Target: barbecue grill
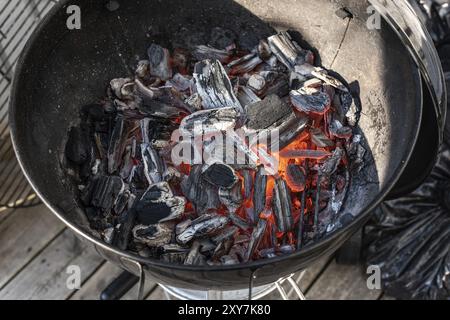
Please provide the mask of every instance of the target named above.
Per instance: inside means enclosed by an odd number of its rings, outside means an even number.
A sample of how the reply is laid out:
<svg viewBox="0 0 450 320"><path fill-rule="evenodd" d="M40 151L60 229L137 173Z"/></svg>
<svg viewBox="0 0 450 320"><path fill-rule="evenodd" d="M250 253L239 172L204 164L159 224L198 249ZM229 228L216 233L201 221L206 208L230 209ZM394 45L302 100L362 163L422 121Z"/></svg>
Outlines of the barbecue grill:
<svg viewBox="0 0 450 320"><path fill-rule="evenodd" d="M18 64L11 95L10 124L15 151L24 172L36 192L55 214L84 239L92 243L102 256L141 278L148 276L165 285L199 290L210 289L230 290L265 285L303 269L319 258L335 251L370 218L370 211L383 199L406 192L420 183L434 162L441 141L446 102L444 77L431 38L406 1L376 1L282 0L275 3L268 1L223 1L176 0L166 3L155 1L118 1L119 7L114 10L103 1L60 1L48 14L29 41ZM337 72L350 82L354 81L363 108L360 129L366 140L371 159L352 185L344 208L347 218L342 228L295 253L285 256L232 266L209 267L171 265L157 260L145 258L114 248L97 238L87 223L82 209L75 200L73 187L69 182L62 166L65 141L69 128L78 121L78 108L102 96L105 85L112 78L129 72L136 52L145 52L147 39L140 35L147 33L165 43L183 41L178 31L182 27L192 33L198 32L213 24L231 29L242 35L247 29L262 36L277 30L289 29L299 32L312 49L319 53L322 65ZM66 9L69 4L81 6L82 30L68 30ZM368 8L371 4L384 16L380 29L369 30L367 26ZM336 13L343 8L352 15L344 18Z"/></svg>

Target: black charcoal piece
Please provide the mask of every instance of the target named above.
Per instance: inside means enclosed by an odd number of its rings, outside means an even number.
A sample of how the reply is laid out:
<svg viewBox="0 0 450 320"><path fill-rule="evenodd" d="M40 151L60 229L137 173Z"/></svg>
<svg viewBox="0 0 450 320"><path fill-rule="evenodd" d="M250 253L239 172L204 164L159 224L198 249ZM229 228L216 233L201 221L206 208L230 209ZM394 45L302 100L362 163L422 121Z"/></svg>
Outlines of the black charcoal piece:
<svg viewBox="0 0 450 320"><path fill-rule="evenodd" d="M141 153L142 161L144 165L144 173L149 185L151 185L162 181L162 175L165 170L164 162L163 161L156 150L150 146L145 143L141 145Z"/></svg>
<svg viewBox="0 0 450 320"><path fill-rule="evenodd" d="M165 181L151 186L149 188L140 199L135 202L134 209L136 211L138 220L142 224L149 225L167 221L178 218L184 213L186 201L183 197L175 197L171 191L169 186Z"/></svg>
<svg viewBox="0 0 450 320"><path fill-rule="evenodd" d="M224 241L234 237L234 236L238 231L238 227L234 226L230 226L225 228L216 235L211 238L212 242L216 244L217 245L223 242Z"/></svg>
<svg viewBox="0 0 450 320"><path fill-rule="evenodd" d="M229 78L222 65L218 60L205 60L196 64L194 70L194 82L196 86L197 92L200 96L202 100L203 106L206 109L212 109L230 107L234 108L241 113L243 109L235 95L234 91Z"/></svg>
<svg viewBox="0 0 450 320"><path fill-rule="evenodd" d="M205 60L207 59L221 61L219 62L224 63L228 62L231 57L231 53L225 50L222 50L211 47L212 46L198 45L200 46L196 46L192 54L195 59L199 61Z"/></svg>
<svg viewBox="0 0 450 320"><path fill-rule="evenodd" d="M334 142L327 137L323 131L319 128L314 128L310 130L311 135L311 139L312 141L316 146L321 148L332 147L334 146Z"/></svg>
<svg viewBox="0 0 450 320"><path fill-rule="evenodd" d="M127 250L129 242L132 235L132 230L135 224L136 218L136 212L132 209L123 212L120 216L112 242L114 246L121 250Z"/></svg>
<svg viewBox="0 0 450 320"><path fill-rule="evenodd" d="M93 190L91 198L91 205L97 208L102 208L105 212L109 212L113 207L116 201L116 200L124 189L124 184L121 178L116 176L100 176L96 181Z"/></svg>
<svg viewBox="0 0 450 320"><path fill-rule="evenodd" d="M259 57L263 60L266 61L270 59L272 55L272 52L268 43L266 40L261 40L259 44L258 45L258 49L257 47Z"/></svg>
<svg viewBox="0 0 450 320"><path fill-rule="evenodd" d="M331 104L331 100L328 94L314 88L302 88L298 90L291 90L290 95L291 101L295 108L299 111L307 113L324 114L329 108Z"/></svg>
<svg viewBox="0 0 450 320"><path fill-rule="evenodd" d="M81 127L74 127L70 130L68 140L65 149L65 153L67 158L74 163L78 165L81 165L88 162L91 162L91 158L92 154L91 149L92 149L91 144L89 137L89 132L86 124Z"/></svg>
<svg viewBox="0 0 450 320"><path fill-rule="evenodd" d="M294 114L292 108L282 101L278 96L274 95L269 95L263 100L249 105L245 107L248 120L247 120L246 126L250 129L257 130L266 129L270 127L279 125L285 121L290 116Z"/></svg>
<svg viewBox="0 0 450 320"><path fill-rule="evenodd" d="M308 62L312 59L310 52L301 48L296 42L292 40L291 36L286 32L280 32L279 34L269 37L268 41L270 48L273 53L278 59L281 62L290 70L294 70L295 65L301 65Z"/></svg>
<svg viewBox="0 0 450 320"><path fill-rule="evenodd" d="M233 61L227 65L228 70L229 68L229 73L232 75L242 75L246 73L248 73L253 70L264 61L260 59L260 57L255 53L251 53L247 55L246 55L239 59Z"/></svg>
<svg viewBox="0 0 450 320"><path fill-rule="evenodd" d="M280 157L288 159L308 159L321 160L329 157L331 154L330 152L321 150L316 150L303 149L299 150L284 150L280 151Z"/></svg>
<svg viewBox="0 0 450 320"><path fill-rule="evenodd" d="M170 64L170 54L168 50L156 44L152 44L147 51L149 59L150 65L150 72L152 76L157 77L164 81L172 78L172 70Z"/></svg>
<svg viewBox="0 0 450 320"><path fill-rule="evenodd" d="M292 206L292 201L290 191L286 183L283 179L279 178L275 180L272 204L273 210L275 217L278 231L282 232L286 232L291 231L293 227Z"/></svg>
<svg viewBox="0 0 450 320"><path fill-rule="evenodd" d="M244 182L244 195L245 199L251 198L250 197L252 192L253 186L253 171L249 170L245 169L247 170L242 170L241 174L242 174Z"/></svg>
<svg viewBox="0 0 450 320"><path fill-rule="evenodd" d="M310 122L309 117L302 115L291 114L281 125L275 128L278 130L278 140L271 141L271 150L276 151L281 150L287 146L295 140L308 126Z"/></svg>
<svg viewBox="0 0 450 320"><path fill-rule="evenodd" d="M121 162L122 154L125 148L126 130L125 119L121 114L117 115L115 124L110 138L108 150L108 173L112 174L117 171L119 167Z"/></svg>
<svg viewBox="0 0 450 320"><path fill-rule="evenodd" d="M263 219L260 219L257 224L255 228L253 229L248 246L244 261L248 261L251 260L252 256L254 255L255 251L258 247L265 232L267 224L267 220Z"/></svg>
<svg viewBox="0 0 450 320"><path fill-rule="evenodd" d="M256 224L259 220L259 216L264 209L266 205L266 195L267 181L268 177L263 166L259 166L257 170L255 175L254 188L253 196L254 214L254 218L253 220Z"/></svg>
<svg viewBox="0 0 450 320"><path fill-rule="evenodd" d="M294 164L290 164L287 166L286 173L286 181L292 192L303 192L305 189L306 179L306 175L304 170L301 166Z"/></svg>
<svg viewBox="0 0 450 320"><path fill-rule="evenodd" d="M247 87L243 86L239 86L237 97L240 102L242 106L246 106L256 102L261 101L261 100L252 90Z"/></svg>
<svg viewBox="0 0 450 320"><path fill-rule="evenodd" d="M219 231L225 227L229 223L229 219L227 217L218 215L205 215L201 217L200 216L200 220L194 220L191 226L187 228L184 232L177 236L177 241L182 244L185 244L195 238L199 238L210 235Z"/></svg>
<svg viewBox="0 0 450 320"><path fill-rule="evenodd" d="M229 212L231 213L235 213L243 203L242 188L242 184L241 180L238 180L231 189L229 188L222 188L224 187L219 188L219 198L221 203L226 206Z"/></svg>
<svg viewBox="0 0 450 320"><path fill-rule="evenodd" d="M203 178L211 184L221 188L227 189L231 189L235 185L238 180L238 178L233 168L230 166L220 163L215 163L208 167L203 174Z"/></svg>
<svg viewBox="0 0 450 320"><path fill-rule="evenodd" d="M329 126L329 130L331 135L337 137L337 138L348 139L353 135L353 129L350 127L344 126L339 120L335 119L334 119L330 122Z"/></svg>

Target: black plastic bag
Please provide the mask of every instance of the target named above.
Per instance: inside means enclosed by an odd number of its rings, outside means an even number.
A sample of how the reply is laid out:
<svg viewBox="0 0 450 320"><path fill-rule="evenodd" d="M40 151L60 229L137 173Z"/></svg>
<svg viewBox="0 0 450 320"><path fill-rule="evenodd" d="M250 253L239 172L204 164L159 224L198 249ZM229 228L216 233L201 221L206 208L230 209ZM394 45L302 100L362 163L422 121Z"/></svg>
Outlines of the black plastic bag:
<svg viewBox="0 0 450 320"><path fill-rule="evenodd" d="M437 164L429 178L415 191L406 197L383 203L376 211L375 218L366 228L366 261L368 265L378 265L381 269L383 287L387 295L401 299L445 299L450 300L450 147L446 145Z"/></svg>

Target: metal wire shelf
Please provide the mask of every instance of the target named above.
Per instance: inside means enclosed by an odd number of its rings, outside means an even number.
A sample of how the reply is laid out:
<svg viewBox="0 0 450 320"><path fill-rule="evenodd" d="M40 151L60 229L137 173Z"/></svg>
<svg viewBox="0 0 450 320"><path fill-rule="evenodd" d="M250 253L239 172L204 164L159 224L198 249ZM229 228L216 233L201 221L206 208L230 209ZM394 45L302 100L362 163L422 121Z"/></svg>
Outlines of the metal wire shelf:
<svg viewBox="0 0 450 320"><path fill-rule="evenodd" d="M37 197L25 178L15 157L10 137L10 133L8 125L8 109L10 88L14 73L14 67L26 42L40 21L58 0L0 0L0 213L14 208L34 206L40 203L39 197Z"/></svg>

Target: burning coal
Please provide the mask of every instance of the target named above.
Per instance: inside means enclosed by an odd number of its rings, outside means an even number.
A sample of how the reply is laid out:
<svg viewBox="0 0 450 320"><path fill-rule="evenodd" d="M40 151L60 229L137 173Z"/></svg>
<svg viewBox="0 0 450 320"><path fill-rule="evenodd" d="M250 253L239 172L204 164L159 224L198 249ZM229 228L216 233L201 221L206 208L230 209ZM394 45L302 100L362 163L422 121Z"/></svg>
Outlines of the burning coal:
<svg viewBox="0 0 450 320"><path fill-rule="evenodd" d="M78 185L80 201L93 228L104 241L121 249L173 263L196 265L234 264L291 253L331 231L343 205L353 172L362 169L365 152L355 131L358 120L358 111L348 87L325 69L314 66L314 53L303 48L285 31L263 40L250 52L242 50L236 45L231 31L220 30L224 38L216 46L200 45L189 51L179 48L172 51L153 43L148 50L148 59L139 62L134 76L111 80L105 100L81 108L81 124L71 129L66 147L66 156L72 177Z"/></svg>

